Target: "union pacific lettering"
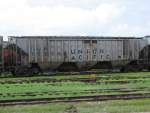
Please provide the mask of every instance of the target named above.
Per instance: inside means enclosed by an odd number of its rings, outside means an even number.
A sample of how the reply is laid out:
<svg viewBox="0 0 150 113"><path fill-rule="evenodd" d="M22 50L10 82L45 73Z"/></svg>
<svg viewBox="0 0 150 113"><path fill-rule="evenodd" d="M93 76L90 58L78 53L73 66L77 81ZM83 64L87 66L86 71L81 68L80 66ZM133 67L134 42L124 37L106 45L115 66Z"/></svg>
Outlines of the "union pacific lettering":
<svg viewBox="0 0 150 113"><path fill-rule="evenodd" d="M70 50L71 56L71 60L74 61L90 60L105 59L110 59L110 57L107 53L106 55L104 49L95 49L97 48L90 50L92 49L72 49Z"/></svg>

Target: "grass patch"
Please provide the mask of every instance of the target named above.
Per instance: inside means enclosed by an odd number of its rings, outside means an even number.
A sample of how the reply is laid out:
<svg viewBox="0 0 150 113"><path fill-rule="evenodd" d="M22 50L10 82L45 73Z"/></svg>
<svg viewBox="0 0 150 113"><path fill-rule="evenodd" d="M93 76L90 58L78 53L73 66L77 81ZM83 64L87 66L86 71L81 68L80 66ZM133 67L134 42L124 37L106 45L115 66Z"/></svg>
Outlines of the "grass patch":
<svg viewBox="0 0 150 113"><path fill-rule="evenodd" d="M54 103L42 105L29 105L25 106L21 105L22 106L6 107L0 107L1 113L68 113L64 111L68 110L72 105L79 113L123 113L140 112L149 112L150 110L150 99L140 99L138 100L120 100L114 101L94 102L90 102L72 103Z"/></svg>
<svg viewBox="0 0 150 113"><path fill-rule="evenodd" d="M46 98L61 97L82 96L103 95L118 94L139 93L149 93L150 91L150 73L148 72L141 72L139 73L120 73L106 74L88 75L81 75L61 76L53 76L47 77L49 76L39 77L33 77L13 78L1 78L0 81L0 100L10 100L19 99ZM96 82L81 82L80 79L87 78L85 79L90 79L94 77L97 79ZM114 89L121 89L130 90L125 92L117 90L112 90ZM79 80L77 81L69 81L70 79L73 80ZM52 80L60 80L55 82L51 81ZM62 81L65 80L67 81ZM39 81L41 82L36 82Z"/></svg>

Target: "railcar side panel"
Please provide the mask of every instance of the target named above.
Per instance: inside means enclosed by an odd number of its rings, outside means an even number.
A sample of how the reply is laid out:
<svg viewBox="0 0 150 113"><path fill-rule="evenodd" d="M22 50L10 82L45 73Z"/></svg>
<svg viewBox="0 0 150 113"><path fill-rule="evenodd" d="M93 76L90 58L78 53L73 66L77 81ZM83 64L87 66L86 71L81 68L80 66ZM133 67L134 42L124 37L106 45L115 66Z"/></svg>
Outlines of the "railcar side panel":
<svg viewBox="0 0 150 113"><path fill-rule="evenodd" d="M113 65L120 65L120 63L126 61L126 64L127 63L132 60L137 60L139 57L139 52L146 46L147 42L147 41L141 38L142 39L135 39L137 38L130 39L120 38L116 39L112 38L102 38L100 37L91 39L79 38L77 37L73 39L70 37L55 37L57 38L49 37L10 37L10 41L11 43L15 43L17 48L20 48L21 53L25 53L18 56L17 55L18 60L20 56L22 66L23 65L27 65L33 62L37 63L45 68L47 67L56 68L61 64L64 62L70 62L77 63L84 67L85 66L91 66L99 62L108 61L113 62ZM19 53L18 50L17 53Z"/></svg>

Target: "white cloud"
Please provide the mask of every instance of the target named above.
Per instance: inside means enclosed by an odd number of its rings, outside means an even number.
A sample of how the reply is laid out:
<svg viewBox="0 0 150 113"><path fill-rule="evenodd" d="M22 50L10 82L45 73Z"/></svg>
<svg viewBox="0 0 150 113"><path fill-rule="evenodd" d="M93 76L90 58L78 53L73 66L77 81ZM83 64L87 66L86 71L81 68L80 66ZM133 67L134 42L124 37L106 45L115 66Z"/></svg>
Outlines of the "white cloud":
<svg viewBox="0 0 150 113"><path fill-rule="evenodd" d="M0 24L4 27L0 27L0 29L6 33L8 30L11 34L22 35L51 35L61 35L66 34L70 35L77 34L75 35L85 34L89 34L85 32L87 31L80 31L84 29L82 28L88 29L87 26L91 27L98 26L96 25L102 26L108 23L113 18L119 14L119 11L116 5L110 4L105 3L100 5L97 7L90 10L80 8L70 7L65 7L60 5L56 7L52 8L44 7L30 7L28 4L27 0L5 0L3 3L1 0L0 9L0 13L2 16L0 19Z"/></svg>
<svg viewBox="0 0 150 113"><path fill-rule="evenodd" d="M76 1L68 0L30 0L0 0L0 30L2 35L59 35L114 35L137 35L141 34L144 35L150 32L148 30L149 24L145 27L146 20L149 20L150 16L146 15L149 8L147 7L143 9L146 3L146 2L142 4L141 11L139 6L137 10L137 7L140 2L135 3L128 0L80 0ZM142 0L145 1L147 0Z"/></svg>

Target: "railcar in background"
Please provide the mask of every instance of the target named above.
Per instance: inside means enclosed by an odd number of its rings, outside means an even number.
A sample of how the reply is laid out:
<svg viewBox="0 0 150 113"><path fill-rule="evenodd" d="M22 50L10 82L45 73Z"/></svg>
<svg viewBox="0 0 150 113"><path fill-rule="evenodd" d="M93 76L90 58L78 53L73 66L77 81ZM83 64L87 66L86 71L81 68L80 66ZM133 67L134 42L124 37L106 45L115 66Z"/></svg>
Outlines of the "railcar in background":
<svg viewBox="0 0 150 113"><path fill-rule="evenodd" d="M3 68L4 66L3 63L4 65L3 60L4 62L3 57L3 36L0 36L0 74L2 72L4 68Z"/></svg>
<svg viewBox="0 0 150 113"><path fill-rule="evenodd" d="M41 72L47 70L71 71L75 71L86 70L93 68L118 68L122 71L126 69L126 66L130 67L129 64L136 65L139 63L144 61L144 62L148 60L147 50L148 40L144 37L107 37L73 36L20 36L22 37L16 36L10 36L8 41L10 46L9 50L13 51L16 53L11 55L13 61L12 61L11 65L15 67L30 67L30 69L36 73ZM141 57L141 54L145 55Z"/></svg>

